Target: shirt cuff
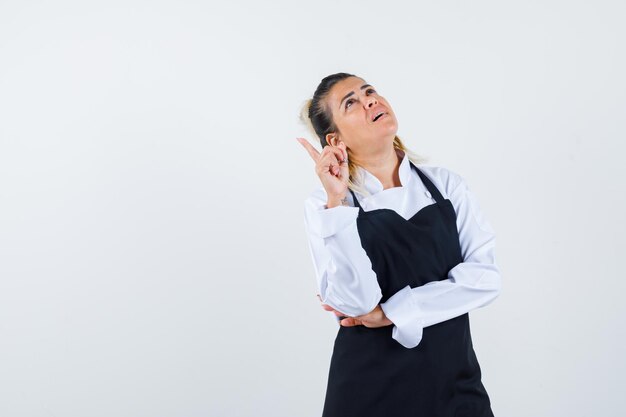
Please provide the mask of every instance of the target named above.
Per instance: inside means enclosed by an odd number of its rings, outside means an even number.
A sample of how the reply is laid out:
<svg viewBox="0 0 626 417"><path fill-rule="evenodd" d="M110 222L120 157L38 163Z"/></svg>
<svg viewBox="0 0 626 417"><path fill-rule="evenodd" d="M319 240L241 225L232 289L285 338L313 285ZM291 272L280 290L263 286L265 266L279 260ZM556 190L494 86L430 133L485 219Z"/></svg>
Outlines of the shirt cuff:
<svg viewBox="0 0 626 417"><path fill-rule="evenodd" d="M391 337L407 348L414 348L419 344L422 338L423 330L423 322L421 318L421 311L418 304L413 296L411 287L408 285L397 292L385 302L380 304L381 308L389 320L394 323Z"/></svg>
<svg viewBox="0 0 626 417"><path fill-rule="evenodd" d="M346 228L351 224L355 222L359 212L358 207L345 206L341 205L331 208L327 208L323 206L311 211L310 228L311 232L312 232L323 238L326 238L333 235Z"/></svg>

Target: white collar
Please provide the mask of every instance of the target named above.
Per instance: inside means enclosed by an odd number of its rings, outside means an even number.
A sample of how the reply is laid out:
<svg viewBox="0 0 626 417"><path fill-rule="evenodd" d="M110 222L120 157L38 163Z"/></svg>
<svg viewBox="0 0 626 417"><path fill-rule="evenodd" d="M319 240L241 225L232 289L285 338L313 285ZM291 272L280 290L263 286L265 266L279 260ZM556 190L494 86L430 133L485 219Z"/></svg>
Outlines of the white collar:
<svg viewBox="0 0 626 417"><path fill-rule="evenodd" d="M359 176L362 180L361 184L369 193L373 195L382 191L383 191L383 185L377 177L365 169L357 165L357 171ZM410 183L411 177L411 170L410 161L406 153L396 148L397 155L402 157L402 159L399 168L399 178L401 183L401 187L405 187Z"/></svg>

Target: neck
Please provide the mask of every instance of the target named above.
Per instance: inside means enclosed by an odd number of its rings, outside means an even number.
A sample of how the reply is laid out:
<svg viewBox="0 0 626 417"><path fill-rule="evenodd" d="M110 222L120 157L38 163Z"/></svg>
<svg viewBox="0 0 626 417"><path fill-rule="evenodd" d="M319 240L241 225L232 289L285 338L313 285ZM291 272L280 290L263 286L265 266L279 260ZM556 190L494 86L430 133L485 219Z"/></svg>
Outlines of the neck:
<svg viewBox="0 0 626 417"><path fill-rule="evenodd" d="M353 161L376 177L381 183L384 189L392 188L401 186L399 175L399 169L402 159L402 152L396 150L393 146L382 153L378 153L374 155L367 155L359 157L353 157Z"/></svg>

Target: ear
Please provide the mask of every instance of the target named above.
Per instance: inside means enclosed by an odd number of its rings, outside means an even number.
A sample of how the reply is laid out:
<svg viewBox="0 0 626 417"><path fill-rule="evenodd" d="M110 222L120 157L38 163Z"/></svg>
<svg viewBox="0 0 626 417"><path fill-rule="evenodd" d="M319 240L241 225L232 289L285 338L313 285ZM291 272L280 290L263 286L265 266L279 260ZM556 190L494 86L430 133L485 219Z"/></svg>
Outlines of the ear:
<svg viewBox="0 0 626 417"><path fill-rule="evenodd" d="M337 146L339 142L339 140L336 134L334 133L330 133L326 135L326 141L329 145L333 146Z"/></svg>

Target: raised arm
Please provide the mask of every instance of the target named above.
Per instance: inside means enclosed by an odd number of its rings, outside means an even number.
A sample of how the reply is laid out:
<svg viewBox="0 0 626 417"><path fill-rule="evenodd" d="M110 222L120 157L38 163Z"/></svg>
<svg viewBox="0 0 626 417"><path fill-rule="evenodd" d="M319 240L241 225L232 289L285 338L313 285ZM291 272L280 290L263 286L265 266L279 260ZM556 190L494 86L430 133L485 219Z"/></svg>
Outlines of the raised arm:
<svg viewBox="0 0 626 417"><path fill-rule="evenodd" d="M462 177L452 171L448 171L454 186L449 196L457 214L457 226L464 260L449 271L448 278L440 281L434 281L418 287L412 288L408 285L380 305L386 316L395 324L391 336L406 348L413 348L421 342L423 328L453 318L490 303L499 295L501 287L501 275L495 260L495 232L483 215L477 200Z"/></svg>

